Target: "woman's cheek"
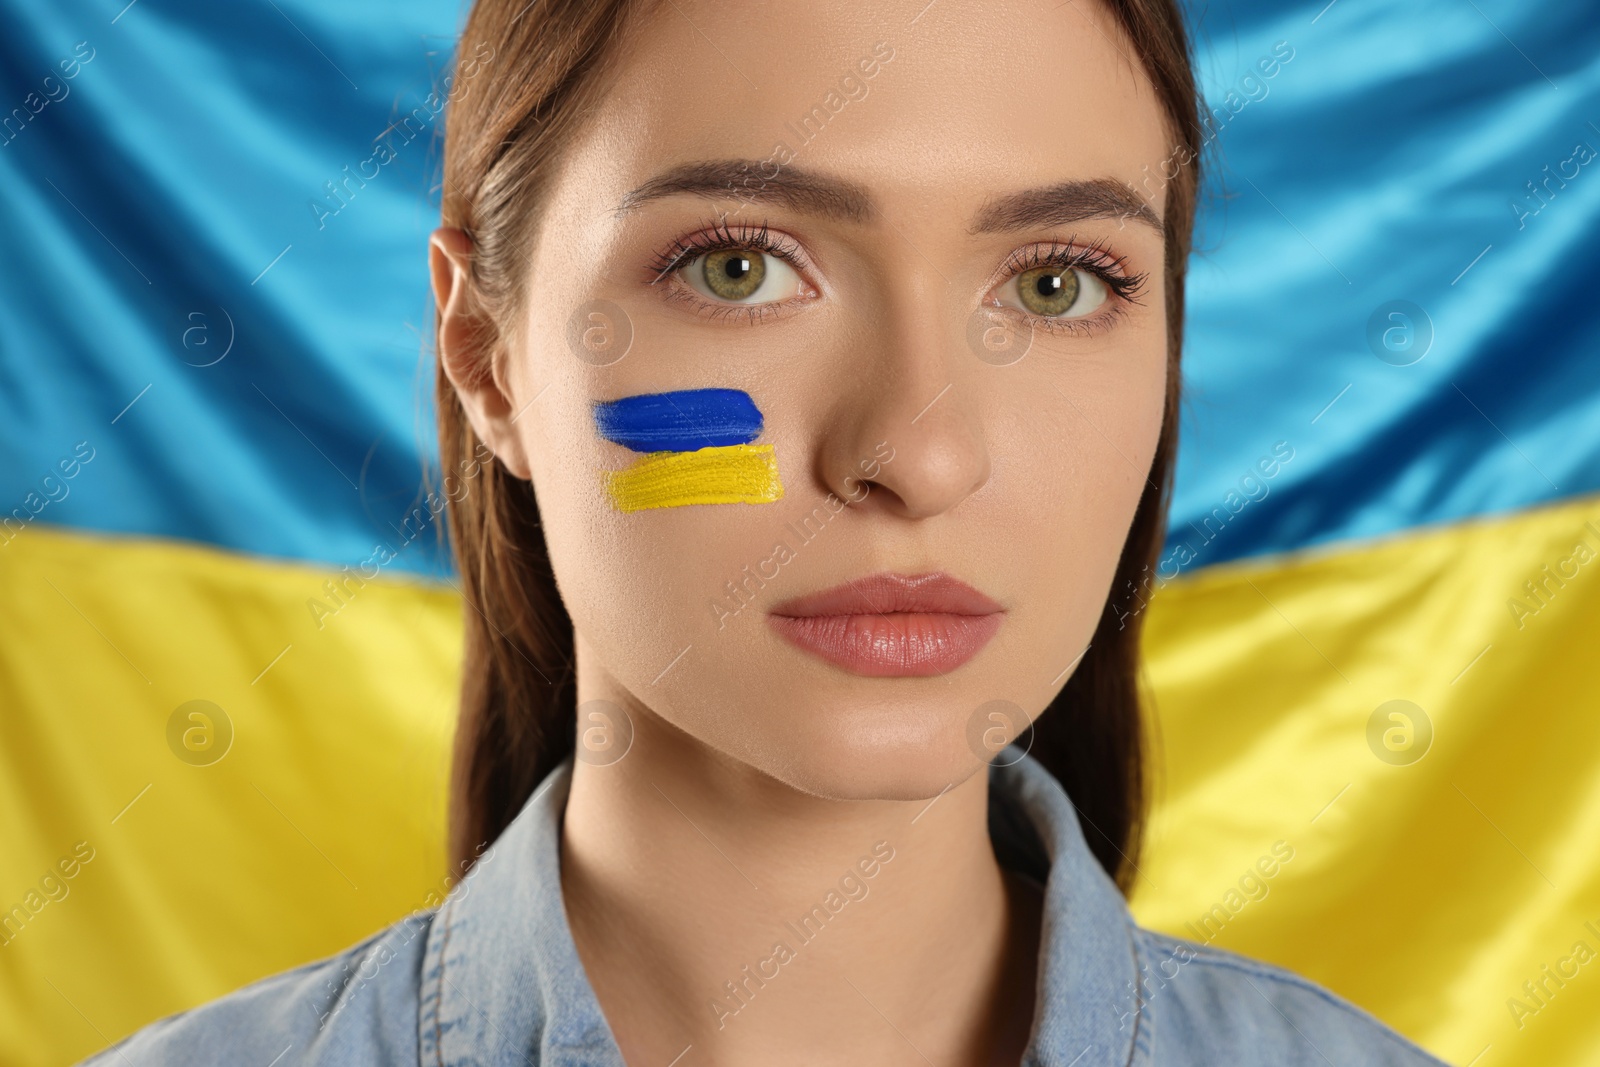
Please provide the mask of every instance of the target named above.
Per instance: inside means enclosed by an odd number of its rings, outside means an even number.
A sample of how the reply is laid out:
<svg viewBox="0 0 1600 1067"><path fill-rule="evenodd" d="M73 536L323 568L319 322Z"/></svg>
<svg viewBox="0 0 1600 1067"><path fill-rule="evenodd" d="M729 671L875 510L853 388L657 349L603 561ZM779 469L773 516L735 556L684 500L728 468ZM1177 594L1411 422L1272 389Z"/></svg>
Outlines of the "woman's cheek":
<svg viewBox="0 0 1600 1067"><path fill-rule="evenodd" d="M648 687L679 653L693 644L692 656L712 656L715 663L738 638L727 633L734 625L757 621L753 610L721 627L713 604L728 600L726 588L751 586L743 568L765 556L756 551L782 523L776 510L748 504L659 507L622 511L607 486L607 476L631 462L628 454L597 437L583 407L568 414L565 446L537 451L535 482L552 567L570 616L621 682L638 691Z"/></svg>

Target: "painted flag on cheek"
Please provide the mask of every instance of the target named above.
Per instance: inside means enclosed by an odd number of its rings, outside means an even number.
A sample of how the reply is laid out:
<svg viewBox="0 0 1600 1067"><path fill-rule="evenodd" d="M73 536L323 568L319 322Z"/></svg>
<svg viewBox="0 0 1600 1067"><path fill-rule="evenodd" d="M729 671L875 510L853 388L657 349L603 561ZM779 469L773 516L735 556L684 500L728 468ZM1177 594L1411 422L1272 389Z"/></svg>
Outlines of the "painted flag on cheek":
<svg viewBox="0 0 1600 1067"><path fill-rule="evenodd" d="M763 429L763 416L748 393L731 389L711 388L629 396L596 404L595 421L601 438L643 454L627 469L602 472L602 483L615 508L624 512L699 504L769 503L782 498L783 489L772 444L753 444Z"/></svg>

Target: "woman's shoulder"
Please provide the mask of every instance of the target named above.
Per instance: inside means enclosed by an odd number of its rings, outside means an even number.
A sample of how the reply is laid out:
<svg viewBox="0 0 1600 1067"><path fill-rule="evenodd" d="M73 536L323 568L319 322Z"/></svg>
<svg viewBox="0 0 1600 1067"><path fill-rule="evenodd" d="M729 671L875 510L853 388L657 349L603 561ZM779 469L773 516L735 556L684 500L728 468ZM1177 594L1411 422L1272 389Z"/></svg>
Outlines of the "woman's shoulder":
<svg viewBox="0 0 1600 1067"><path fill-rule="evenodd" d="M436 912L419 911L330 957L264 978L208 1003L157 1021L84 1061L84 1067L118 1067L126 1063L251 1063L286 1067L290 1064L411 1063L418 1062L418 1021L426 946Z"/></svg>
<svg viewBox="0 0 1600 1067"><path fill-rule="evenodd" d="M1334 1064L1393 1065L1397 1067L1439 1067L1444 1063L1365 1011L1315 983L1288 970L1224 950L1137 928L1139 971L1145 990L1136 1045L1155 1064L1228 1062L1235 1065Z"/></svg>

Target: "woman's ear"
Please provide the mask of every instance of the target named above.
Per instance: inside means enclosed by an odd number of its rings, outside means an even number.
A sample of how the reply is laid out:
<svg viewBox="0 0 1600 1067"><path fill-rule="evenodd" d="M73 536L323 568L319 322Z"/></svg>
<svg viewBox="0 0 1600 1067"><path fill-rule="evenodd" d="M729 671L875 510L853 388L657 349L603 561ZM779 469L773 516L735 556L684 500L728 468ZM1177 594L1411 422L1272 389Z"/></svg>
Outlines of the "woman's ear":
<svg viewBox="0 0 1600 1067"><path fill-rule="evenodd" d="M429 263L433 294L438 316L437 355L477 435L514 476L526 480L532 478L527 455L514 423L514 399L495 371L492 331L477 308L470 278L472 242L465 232L456 228L440 227L431 234Z"/></svg>

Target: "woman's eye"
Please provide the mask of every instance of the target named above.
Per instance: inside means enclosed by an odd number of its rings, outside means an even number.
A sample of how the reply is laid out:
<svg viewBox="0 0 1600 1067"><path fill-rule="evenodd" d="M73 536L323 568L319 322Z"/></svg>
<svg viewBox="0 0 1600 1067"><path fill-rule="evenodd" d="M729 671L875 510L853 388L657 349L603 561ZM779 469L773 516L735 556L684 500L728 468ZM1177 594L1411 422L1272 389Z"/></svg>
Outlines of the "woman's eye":
<svg viewBox="0 0 1600 1067"><path fill-rule="evenodd" d="M800 278L796 271L782 260L757 249L720 249L696 257L683 267L685 278L698 293L718 300L739 303L761 303L783 300L797 295L800 290Z"/></svg>
<svg viewBox="0 0 1600 1067"><path fill-rule="evenodd" d="M1087 315L1098 309L1107 299L1108 289L1104 281L1092 272L1078 268L1063 269L1055 266L1044 266L1023 271L1005 284L1003 291L1015 287L1017 299L1025 310L1040 316L1054 318L1075 318Z"/></svg>

